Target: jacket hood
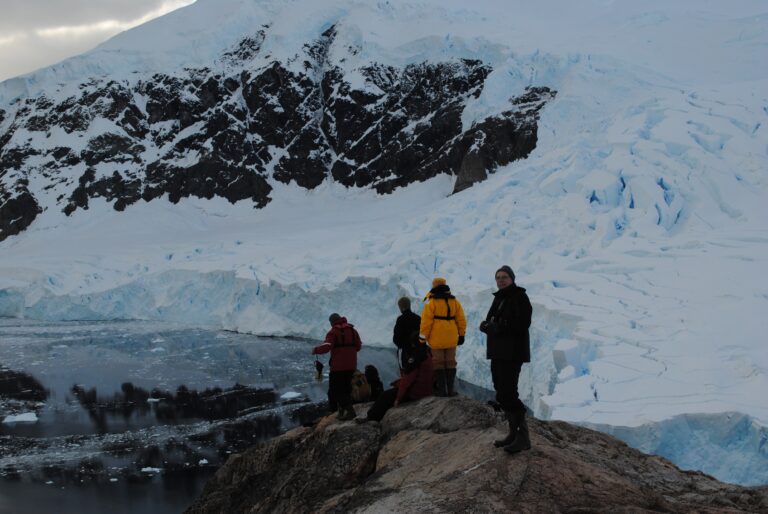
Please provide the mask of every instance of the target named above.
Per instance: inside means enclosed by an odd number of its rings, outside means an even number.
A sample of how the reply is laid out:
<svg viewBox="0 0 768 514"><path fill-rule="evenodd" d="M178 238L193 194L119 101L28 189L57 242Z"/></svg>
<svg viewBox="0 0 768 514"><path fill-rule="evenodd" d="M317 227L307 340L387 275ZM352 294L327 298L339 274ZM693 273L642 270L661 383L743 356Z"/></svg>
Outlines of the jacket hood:
<svg viewBox="0 0 768 514"><path fill-rule="evenodd" d="M352 327L355 326L351 324L347 321L346 317L342 317L331 326L336 327L341 327L348 326Z"/></svg>
<svg viewBox="0 0 768 514"><path fill-rule="evenodd" d="M441 284L431 289L430 292L426 295L425 300L432 297L437 298L452 298L453 296L448 285L446 284Z"/></svg>

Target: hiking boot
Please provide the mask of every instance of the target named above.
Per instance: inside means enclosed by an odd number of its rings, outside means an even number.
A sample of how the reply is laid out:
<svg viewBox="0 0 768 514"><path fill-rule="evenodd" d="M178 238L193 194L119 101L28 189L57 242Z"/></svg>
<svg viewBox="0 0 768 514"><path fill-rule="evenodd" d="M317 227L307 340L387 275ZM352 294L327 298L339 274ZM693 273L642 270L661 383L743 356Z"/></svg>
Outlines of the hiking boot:
<svg viewBox="0 0 768 514"><path fill-rule="evenodd" d="M434 371L434 378L435 388L434 395L439 397L443 397L447 396L447 378L445 369L439 369Z"/></svg>
<svg viewBox="0 0 768 514"><path fill-rule="evenodd" d="M504 447L509 445L513 443L518 434L518 429L517 429L519 422L517 418L519 413L510 411L506 411L505 415L507 419L509 432L508 432L507 436L502 439L494 441L494 447Z"/></svg>
<svg viewBox="0 0 768 514"><path fill-rule="evenodd" d="M356 418L356 412L352 406L347 406L349 407L344 407L340 409L337 419L341 421L346 421L351 420Z"/></svg>
<svg viewBox="0 0 768 514"><path fill-rule="evenodd" d="M457 369L446 369L446 382L447 396L456 396L459 394L454 390L454 386Z"/></svg>
<svg viewBox="0 0 768 514"><path fill-rule="evenodd" d="M517 432L517 436L512 443L504 447L505 452L512 454L520 452L520 451L529 450L531 447L528 428L525 419L525 411L521 411L518 413L520 422L519 423Z"/></svg>
<svg viewBox="0 0 768 514"><path fill-rule="evenodd" d="M502 407L497 401L493 400L489 400L485 403L489 406L497 413L503 411Z"/></svg>

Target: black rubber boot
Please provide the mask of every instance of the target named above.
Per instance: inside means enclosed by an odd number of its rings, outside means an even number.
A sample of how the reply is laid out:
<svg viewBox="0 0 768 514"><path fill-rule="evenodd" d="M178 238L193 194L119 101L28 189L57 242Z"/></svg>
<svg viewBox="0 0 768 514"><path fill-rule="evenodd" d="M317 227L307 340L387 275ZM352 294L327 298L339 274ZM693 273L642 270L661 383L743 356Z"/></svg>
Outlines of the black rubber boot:
<svg viewBox="0 0 768 514"><path fill-rule="evenodd" d="M494 441L494 446L499 447L504 447L513 443L518 433L517 429L519 422L516 412L506 411L505 414L508 424L508 434L502 439Z"/></svg>
<svg viewBox="0 0 768 514"><path fill-rule="evenodd" d="M517 430L517 436L512 443L504 447L505 452L512 454L531 449L529 432L525 418L525 411L521 411L518 413L519 417L519 424Z"/></svg>
<svg viewBox="0 0 768 514"><path fill-rule="evenodd" d="M435 388L434 395L439 397L443 397L447 396L446 382L447 382L446 369L436 369L434 373Z"/></svg>
<svg viewBox="0 0 768 514"><path fill-rule="evenodd" d="M454 389L455 378L457 370L455 369L446 369L446 384L447 396L457 396L458 394Z"/></svg>

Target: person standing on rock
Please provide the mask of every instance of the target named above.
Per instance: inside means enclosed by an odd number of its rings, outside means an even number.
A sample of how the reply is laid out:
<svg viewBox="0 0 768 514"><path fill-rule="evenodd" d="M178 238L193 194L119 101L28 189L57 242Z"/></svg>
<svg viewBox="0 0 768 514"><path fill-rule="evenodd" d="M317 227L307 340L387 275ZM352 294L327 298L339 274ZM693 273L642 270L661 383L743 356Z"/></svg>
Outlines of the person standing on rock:
<svg viewBox="0 0 768 514"><path fill-rule="evenodd" d="M456 353L457 345L463 345L466 328L466 321L463 309L460 303L452 294L444 278L438 277L432 281L432 288L425 298L426 302L422 312L419 334L420 341L427 343L432 350L435 381L435 396L455 396L454 386L456 374Z"/></svg>
<svg viewBox="0 0 768 514"><path fill-rule="evenodd" d="M530 361L529 327L531 323L532 307L525 290L515 284L515 276L510 266L504 265L496 271L495 279L498 290L494 293L494 299L485 319L480 325L480 330L487 335L487 357L491 362L492 381L496 392L496 400L505 413L508 422L509 432L506 437L493 443L498 447L503 447L506 452L513 453L530 449L530 440L526 419L526 407L519 398L518 383L522 364Z"/></svg>
<svg viewBox="0 0 768 514"><path fill-rule="evenodd" d="M338 420L350 420L355 418L356 414L352 404L351 392L352 388L351 382L354 372L357 368L357 356L362 344L360 337L353 325L337 313L332 313L329 318L331 328L328 332L323 343L313 348L312 355L331 353L330 359L329 388L328 392L329 406L332 412L338 410Z"/></svg>
<svg viewBox="0 0 768 514"><path fill-rule="evenodd" d="M399 362L400 369L404 367L405 360L405 354L403 351L410 343L413 334L419 332L421 320L420 316L412 312L411 307L411 300L407 297L401 297L398 301L398 307L400 310L401 314L396 321L393 332L393 342L397 347L400 355Z"/></svg>

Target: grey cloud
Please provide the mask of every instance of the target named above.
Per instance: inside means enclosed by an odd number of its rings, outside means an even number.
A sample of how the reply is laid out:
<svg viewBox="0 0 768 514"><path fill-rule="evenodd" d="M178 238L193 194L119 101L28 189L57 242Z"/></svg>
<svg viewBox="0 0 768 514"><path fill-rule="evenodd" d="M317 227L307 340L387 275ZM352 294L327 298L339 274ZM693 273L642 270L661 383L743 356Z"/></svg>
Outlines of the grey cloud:
<svg viewBox="0 0 768 514"><path fill-rule="evenodd" d="M20 40L10 48L0 46L0 81L16 76L28 73L40 68L48 66L66 58L82 53L95 47L102 41L103 36L92 35L79 38L63 43L59 41L30 36Z"/></svg>
<svg viewBox="0 0 768 514"><path fill-rule="evenodd" d="M43 28L58 27L64 25L82 25L107 20L129 21L140 17L148 12L158 8L163 4L163 0L69 0L65 1L49 0L0 0L0 38L10 33L25 32Z"/></svg>
<svg viewBox="0 0 768 514"><path fill-rule="evenodd" d="M42 37L35 31L66 26L77 27L112 20L125 23L135 21L159 9L166 4L179 4L179 1L155 0L0 0L0 81L35 70L89 50L113 35L114 31L110 32L100 31L84 32L51 38Z"/></svg>

